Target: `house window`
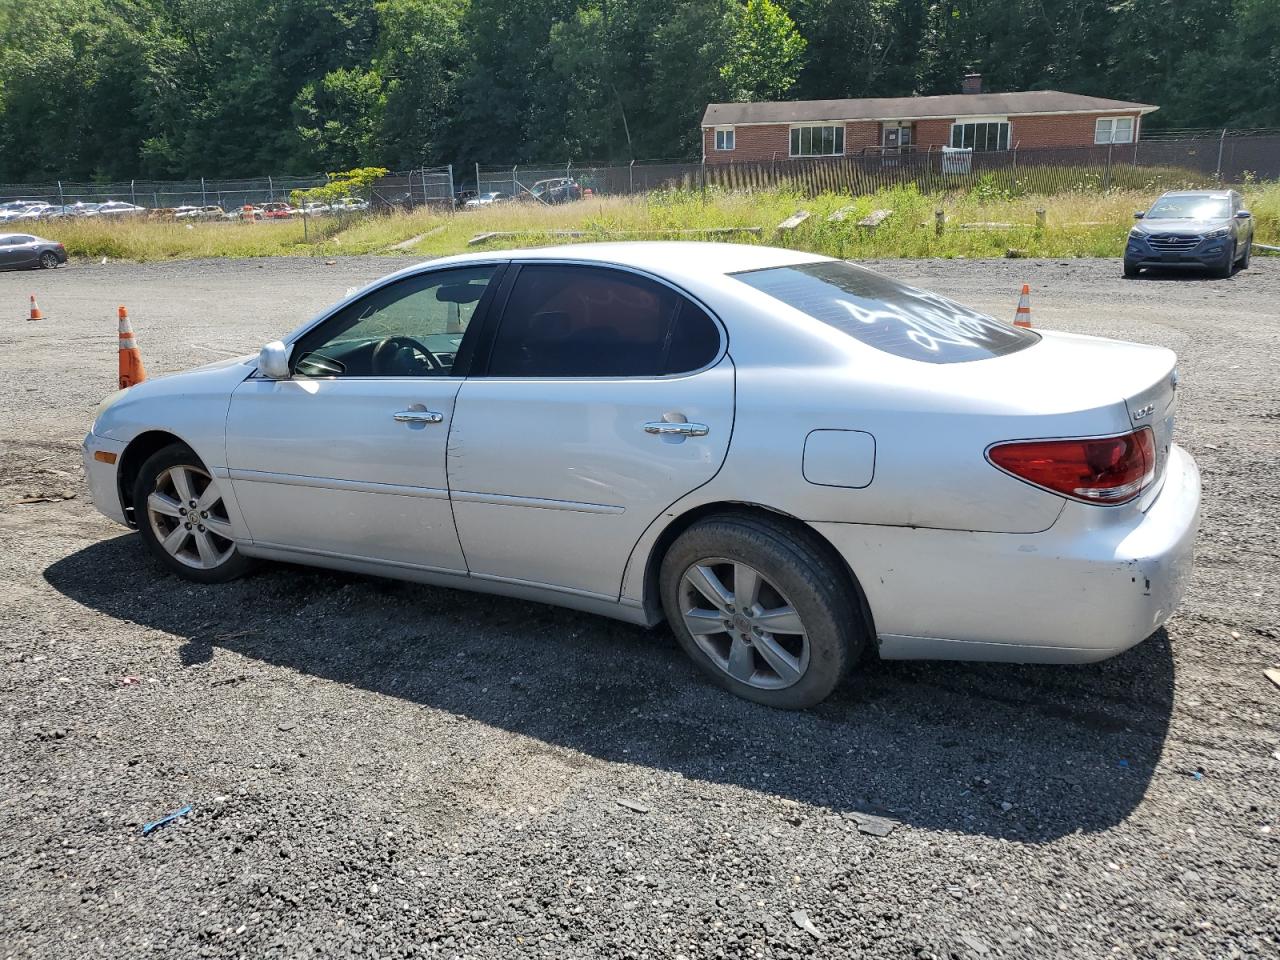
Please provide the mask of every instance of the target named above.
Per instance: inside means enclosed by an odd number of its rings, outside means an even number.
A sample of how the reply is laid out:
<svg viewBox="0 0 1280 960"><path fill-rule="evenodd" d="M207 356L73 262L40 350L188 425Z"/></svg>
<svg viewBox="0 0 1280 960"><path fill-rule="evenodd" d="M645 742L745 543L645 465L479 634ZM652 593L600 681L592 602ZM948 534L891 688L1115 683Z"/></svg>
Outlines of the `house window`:
<svg viewBox="0 0 1280 960"><path fill-rule="evenodd" d="M1116 118L1099 118L1095 125L1095 143L1100 144L1133 142L1134 136L1134 119L1130 117L1118 117Z"/></svg>
<svg viewBox="0 0 1280 960"><path fill-rule="evenodd" d="M735 131L733 127L721 127L715 129L715 150L720 151L731 151L735 149Z"/></svg>
<svg viewBox="0 0 1280 960"><path fill-rule="evenodd" d="M955 148L963 148L981 151L1008 150L1010 140L1010 123L1006 120L982 120L974 121L955 122L951 129L950 147Z"/></svg>
<svg viewBox="0 0 1280 960"><path fill-rule="evenodd" d="M794 157L811 156L836 156L844 154L844 127L841 123L834 125L793 125L790 130L790 155Z"/></svg>

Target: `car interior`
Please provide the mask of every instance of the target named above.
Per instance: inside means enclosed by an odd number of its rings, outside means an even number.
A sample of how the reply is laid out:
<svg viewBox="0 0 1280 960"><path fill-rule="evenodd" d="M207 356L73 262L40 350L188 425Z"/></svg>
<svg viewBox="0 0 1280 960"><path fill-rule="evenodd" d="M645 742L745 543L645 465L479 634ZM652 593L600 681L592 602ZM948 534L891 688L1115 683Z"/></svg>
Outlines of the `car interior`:
<svg viewBox="0 0 1280 960"><path fill-rule="evenodd" d="M487 279L482 282L464 282L442 285L383 304L376 295L368 299L335 336L325 338L312 349L304 340L294 373L308 377L363 376L446 376L450 374L469 321L487 286ZM435 304L444 304L444 310L433 309Z"/></svg>

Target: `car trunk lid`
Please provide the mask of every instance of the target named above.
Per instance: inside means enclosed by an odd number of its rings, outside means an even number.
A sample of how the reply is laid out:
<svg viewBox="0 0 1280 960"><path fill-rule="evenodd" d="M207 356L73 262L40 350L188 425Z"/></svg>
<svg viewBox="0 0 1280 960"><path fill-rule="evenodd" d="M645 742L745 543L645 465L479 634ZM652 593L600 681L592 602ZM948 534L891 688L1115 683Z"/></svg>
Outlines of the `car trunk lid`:
<svg viewBox="0 0 1280 960"><path fill-rule="evenodd" d="M1040 342L1013 354L946 368L979 378L997 389L1000 407L1019 416L1017 428L1023 434L1005 439L1080 436L1078 424L1091 434L1118 433L1149 427L1154 434L1156 457L1155 479L1138 501L1143 507L1158 489L1170 454L1176 414L1176 355L1166 348L1079 335L1042 331ZM1023 422L1026 417L1037 418L1039 422Z"/></svg>

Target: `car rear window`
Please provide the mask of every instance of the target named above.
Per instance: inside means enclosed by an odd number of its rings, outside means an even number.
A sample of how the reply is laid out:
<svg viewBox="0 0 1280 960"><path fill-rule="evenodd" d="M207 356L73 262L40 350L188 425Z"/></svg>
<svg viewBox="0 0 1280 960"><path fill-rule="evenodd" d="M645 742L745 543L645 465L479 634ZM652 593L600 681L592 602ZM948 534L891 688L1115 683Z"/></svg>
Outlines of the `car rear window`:
<svg viewBox="0 0 1280 960"><path fill-rule="evenodd" d="M932 363L963 362L997 357L1024 349L1039 341L1039 334L984 315L938 295L906 285L879 274L842 261L823 261L792 266L760 269L732 274L736 279L872 347L896 356Z"/></svg>

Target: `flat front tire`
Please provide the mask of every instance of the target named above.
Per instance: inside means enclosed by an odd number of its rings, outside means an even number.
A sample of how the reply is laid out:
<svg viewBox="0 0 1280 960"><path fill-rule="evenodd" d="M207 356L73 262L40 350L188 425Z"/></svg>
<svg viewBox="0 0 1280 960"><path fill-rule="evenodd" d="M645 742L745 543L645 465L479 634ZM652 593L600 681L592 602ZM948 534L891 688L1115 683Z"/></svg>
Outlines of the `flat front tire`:
<svg viewBox="0 0 1280 960"><path fill-rule="evenodd" d="M134 485L133 506L138 528L149 550L167 567L184 578L200 583L221 583L240 577L252 567L252 561L239 553L234 541L222 489L193 451L182 444L173 444L156 452L143 463Z"/></svg>
<svg viewBox="0 0 1280 960"><path fill-rule="evenodd" d="M803 709L820 703L836 689L864 648L868 638L861 611L844 572L814 534L801 526L749 515L725 514L696 522L671 545L661 565L660 586L664 611L678 641L699 667L721 686L746 699L780 709Z"/></svg>

